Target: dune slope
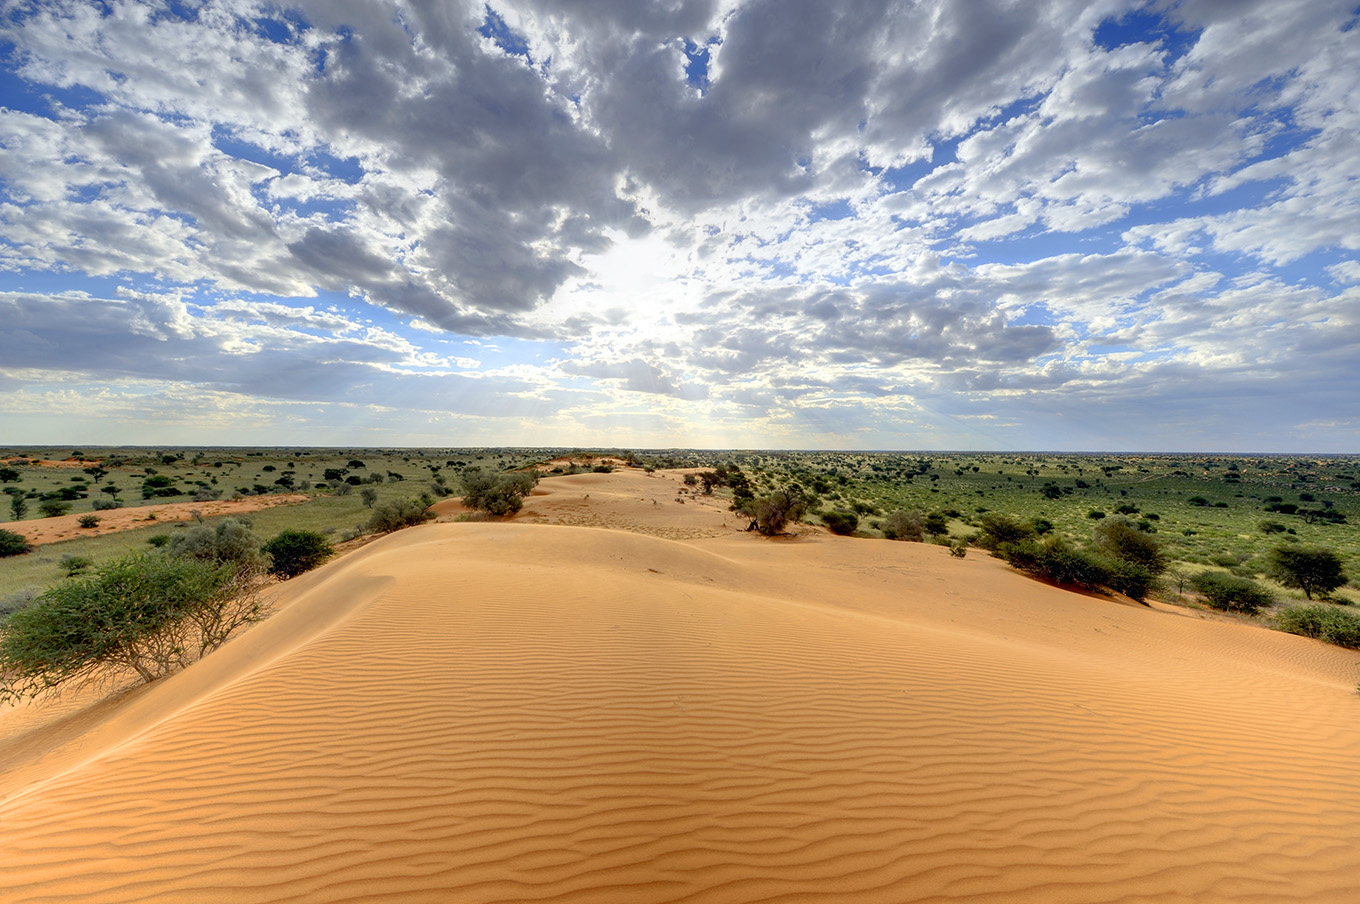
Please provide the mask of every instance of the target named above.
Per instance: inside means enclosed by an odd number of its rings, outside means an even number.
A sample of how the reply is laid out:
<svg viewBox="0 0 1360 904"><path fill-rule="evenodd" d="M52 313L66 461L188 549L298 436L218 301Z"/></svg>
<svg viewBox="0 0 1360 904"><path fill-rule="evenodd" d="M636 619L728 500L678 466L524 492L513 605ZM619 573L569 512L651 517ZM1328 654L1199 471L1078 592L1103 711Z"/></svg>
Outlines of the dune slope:
<svg viewBox="0 0 1360 904"><path fill-rule="evenodd" d="M287 611L198 665L146 691L117 726L83 736L79 748L4 773L0 845L8 901L164 901L753 902L776 901L1348 901L1360 894L1360 782L1353 762L1360 743L1359 656L1298 638L1073 595L1022 579L982 556L954 561L941 548L815 536L778 544L732 534L683 542L602 529L526 523L437 524L401 532L313 576Z"/></svg>

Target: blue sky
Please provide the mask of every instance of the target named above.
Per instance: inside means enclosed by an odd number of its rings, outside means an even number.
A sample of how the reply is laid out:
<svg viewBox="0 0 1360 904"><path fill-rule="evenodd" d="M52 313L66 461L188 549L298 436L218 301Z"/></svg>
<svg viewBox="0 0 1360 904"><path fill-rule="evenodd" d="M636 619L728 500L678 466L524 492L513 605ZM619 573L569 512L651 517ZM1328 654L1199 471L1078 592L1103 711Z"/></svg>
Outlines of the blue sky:
<svg viewBox="0 0 1360 904"><path fill-rule="evenodd" d="M664 447L1283 451L1360 452L1360 30L1354 2L797 2L367 2L108 2L9 3L0 17L0 431L4 442L102 444L542 445Z"/></svg>

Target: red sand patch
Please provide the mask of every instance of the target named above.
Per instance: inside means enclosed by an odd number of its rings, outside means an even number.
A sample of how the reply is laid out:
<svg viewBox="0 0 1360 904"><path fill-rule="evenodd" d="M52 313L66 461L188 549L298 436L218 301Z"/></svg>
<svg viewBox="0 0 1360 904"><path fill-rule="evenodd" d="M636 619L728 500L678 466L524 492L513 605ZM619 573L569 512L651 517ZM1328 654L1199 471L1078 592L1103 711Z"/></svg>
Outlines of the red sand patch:
<svg viewBox="0 0 1360 904"><path fill-rule="evenodd" d="M229 514L238 514L286 504L294 504L308 501L309 497L301 494L291 494L234 500L170 503L82 513L18 522L7 522L4 528L23 535L33 545L43 545L81 537L89 537L145 527L154 523L171 523L193 519L195 512L204 517ZM82 528L79 523L80 519L92 514L101 519L95 528Z"/></svg>

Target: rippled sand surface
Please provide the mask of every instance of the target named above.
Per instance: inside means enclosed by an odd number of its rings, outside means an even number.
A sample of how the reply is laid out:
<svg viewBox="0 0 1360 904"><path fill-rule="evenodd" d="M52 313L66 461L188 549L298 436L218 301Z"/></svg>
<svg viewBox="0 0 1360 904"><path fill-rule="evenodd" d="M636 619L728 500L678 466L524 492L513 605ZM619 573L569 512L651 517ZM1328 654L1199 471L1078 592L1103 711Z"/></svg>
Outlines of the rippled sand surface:
<svg viewBox="0 0 1360 904"><path fill-rule="evenodd" d="M675 502L678 475L627 472L547 480L515 523L436 523L390 536L287 585L281 612L185 673L94 707L0 712L0 897L7 902L810 902L1004 901L1009 902L1360 901L1360 655L1256 628L1064 592L1020 577L977 551L958 561L938 547L807 534L774 542L743 533L714 501Z"/></svg>

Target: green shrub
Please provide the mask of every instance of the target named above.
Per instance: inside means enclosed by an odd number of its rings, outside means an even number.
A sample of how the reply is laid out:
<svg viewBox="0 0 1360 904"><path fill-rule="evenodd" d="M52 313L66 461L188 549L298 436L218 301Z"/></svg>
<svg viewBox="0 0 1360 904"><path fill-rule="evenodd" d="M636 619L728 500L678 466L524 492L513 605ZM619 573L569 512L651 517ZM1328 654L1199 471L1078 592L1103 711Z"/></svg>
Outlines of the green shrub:
<svg viewBox="0 0 1360 904"><path fill-rule="evenodd" d="M28 538L11 530L0 529L0 559L10 556L20 556L33 549L33 544L28 542Z"/></svg>
<svg viewBox="0 0 1360 904"><path fill-rule="evenodd" d="M486 512L492 515L501 516L513 514L520 510L524 496L528 495L537 483L537 472L519 472L500 474L480 468L470 468L462 472L463 504L469 508Z"/></svg>
<svg viewBox="0 0 1360 904"><path fill-rule="evenodd" d="M967 544L961 540L955 540L949 544L950 556L957 558L962 558L966 557L967 551Z"/></svg>
<svg viewBox="0 0 1360 904"><path fill-rule="evenodd" d="M925 516L919 511L895 511L888 514L881 525L885 538L892 540L920 542L925 538Z"/></svg>
<svg viewBox="0 0 1360 904"><path fill-rule="evenodd" d="M1150 568L1127 560L1110 557L1105 557L1104 563L1109 572L1106 583L1108 587L1137 601L1142 602L1155 583L1156 575Z"/></svg>
<svg viewBox="0 0 1360 904"><path fill-rule="evenodd" d="M271 558L270 573L286 579L309 571L319 566L334 554L334 547L321 533L305 530L286 529L264 544L263 552Z"/></svg>
<svg viewBox="0 0 1360 904"><path fill-rule="evenodd" d="M852 535L858 526L859 516L853 512L832 511L824 513L821 517L823 522L832 533L839 535Z"/></svg>
<svg viewBox="0 0 1360 904"><path fill-rule="evenodd" d="M1286 632L1319 639L1341 646L1360 649L1360 615L1332 605L1307 605L1288 608L1275 617L1275 627Z"/></svg>
<svg viewBox="0 0 1360 904"><path fill-rule="evenodd" d="M40 503L38 509L43 518L59 517L66 514L70 511L71 505L67 502L56 500L48 500Z"/></svg>
<svg viewBox="0 0 1360 904"><path fill-rule="evenodd" d="M1213 571L1204 571L1190 578L1190 585L1210 607L1218 610L1253 614L1274 603L1274 597L1264 588L1251 579Z"/></svg>
<svg viewBox="0 0 1360 904"><path fill-rule="evenodd" d="M926 515L923 525L926 532L933 536L942 536L948 534L948 519L942 512L933 512Z"/></svg>
<svg viewBox="0 0 1360 904"><path fill-rule="evenodd" d="M144 682L152 681L187 663L196 649L200 655L220 644L235 627L259 617L264 609L257 599L235 584L230 566L148 552L108 562L91 577L74 579L48 589L30 605L8 616L0 633L0 702L36 696L51 688L123 669L133 670Z"/></svg>
<svg viewBox="0 0 1360 904"><path fill-rule="evenodd" d="M1094 547L1107 557L1140 567L1149 573L1149 578L1165 570L1166 564L1159 542L1150 534L1140 530L1134 522L1124 517L1103 519L1093 530Z"/></svg>
<svg viewBox="0 0 1360 904"><path fill-rule="evenodd" d="M981 533L975 541L978 546L995 552L1001 550L1002 546L1030 541L1035 537L1034 528L1010 516L997 512L986 512L978 519Z"/></svg>
<svg viewBox="0 0 1360 904"><path fill-rule="evenodd" d="M168 544L171 538L166 534L158 534L147 537L147 543L154 548L160 548Z"/></svg>
<svg viewBox="0 0 1360 904"><path fill-rule="evenodd" d="M428 511L428 503L421 499L387 501L375 505L366 527L368 533L387 533L423 523L433 518L434 514Z"/></svg>
<svg viewBox="0 0 1360 904"><path fill-rule="evenodd" d="M79 517L79 527L89 529L97 527L101 520L98 516L90 514Z"/></svg>
<svg viewBox="0 0 1360 904"><path fill-rule="evenodd" d="M71 554L63 554L58 563L64 574L69 577L77 575L83 572L93 565L93 559L89 557Z"/></svg>
<svg viewBox="0 0 1360 904"><path fill-rule="evenodd" d="M214 525L202 524L176 534L168 542L166 549L170 555L181 558L189 558L230 565L237 570L263 571L268 563L261 549L261 539L253 532L250 521L240 518L225 518Z"/></svg>
<svg viewBox="0 0 1360 904"><path fill-rule="evenodd" d="M1060 538L1053 538L1042 543L1029 539L1003 544L997 551L1000 557L1017 569L1060 585L1089 590L1110 586L1113 570L1100 557L1072 547Z"/></svg>

